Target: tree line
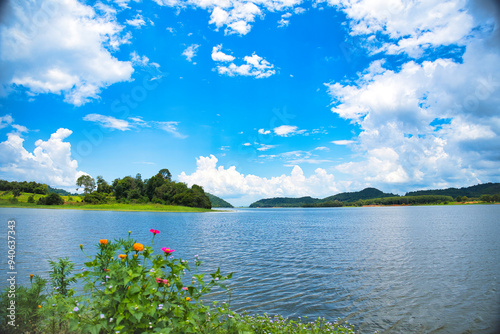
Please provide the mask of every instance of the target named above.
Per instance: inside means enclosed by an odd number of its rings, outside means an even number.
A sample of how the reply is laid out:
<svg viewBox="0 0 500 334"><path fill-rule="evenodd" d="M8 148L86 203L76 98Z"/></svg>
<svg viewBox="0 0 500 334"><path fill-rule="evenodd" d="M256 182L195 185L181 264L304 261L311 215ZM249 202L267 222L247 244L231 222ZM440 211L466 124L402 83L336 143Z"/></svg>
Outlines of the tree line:
<svg viewBox="0 0 500 334"><path fill-rule="evenodd" d="M91 204L106 203L110 195L113 195L118 202L125 203L154 203L170 205L178 205L210 209L212 206L210 200L201 186L193 185L190 189L185 183L173 181L171 173L168 169L162 169L155 175L149 179L143 180L141 174L137 173L135 177L129 176L115 179L110 185L102 176L97 176L96 181L89 175L83 175L77 179L77 186L84 189L84 194L83 201Z"/></svg>

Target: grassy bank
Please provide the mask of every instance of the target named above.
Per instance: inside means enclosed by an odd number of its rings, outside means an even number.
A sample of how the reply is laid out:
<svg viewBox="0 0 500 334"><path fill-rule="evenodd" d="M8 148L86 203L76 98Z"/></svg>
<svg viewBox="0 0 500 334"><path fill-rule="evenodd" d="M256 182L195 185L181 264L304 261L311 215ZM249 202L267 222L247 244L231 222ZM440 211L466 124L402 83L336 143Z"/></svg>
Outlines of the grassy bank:
<svg viewBox="0 0 500 334"><path fill-rule="evenodd" d="M25 208L48 209L63 209L86 210L109 211L124 211L167 212L214 212L214 210L181 206L167 205L148 203L119 203L114 201L104 204L84 204L79 196L60 196L65 200L65 205L38 205L34 203L28 203L28 197L33 194L27 193L21 193L21 195L17 197L17 203L13 203L9 200L13 197L12 192L8 191L0 194L0 207ZM34 200L37 201L42 195L34 194Z"/></svg>

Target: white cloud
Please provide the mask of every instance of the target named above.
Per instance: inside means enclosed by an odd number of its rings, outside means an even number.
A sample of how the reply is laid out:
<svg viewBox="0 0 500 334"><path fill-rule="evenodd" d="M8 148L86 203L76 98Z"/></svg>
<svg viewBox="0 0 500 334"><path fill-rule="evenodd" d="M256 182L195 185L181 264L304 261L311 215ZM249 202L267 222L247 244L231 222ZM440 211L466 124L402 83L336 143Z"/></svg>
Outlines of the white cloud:
<svg viewBox="0 0 500 334"><path fill-rule="evenodd" d="M13 123L14 120L10 114L6 114L8 115L1 116L0 119L0 129L4 128L8 126Z"/></svg>
<svg viewBox="0 0 500 334"><path fill-rule="evenodd" d="M276 135L284 137L286 137L298 134L302 134L306 133L306 130L298 130L298 127L296 126L287 125L283 125L273 129L273 131Z"/></svg>
<svg viewBox="0 0 500 334"><path fill-rule="evenodd" d="M226 54L219 50L223 49L222 48L222 44L216 46L215 47L214 45L211 56L214 61L221 62L231 62L236 58L234 57Z"/></svg>
<svg viewBox="0 0 500 334"><path fill-rule="evenodd" d="M129 80L134 70L130 62L117 60L108 49L116 50L121 44L128 43L131 36L122 32L123 28L115 20L112 12L106 12L102 15L97 14L94 8L83 4L75 0L46 1L36 0L28 2L9 2L11 14L0 28L0 52L2 59L0 66L0 84L4 95L20 86L27 88L31 94L41 94L45 93L62 94L66 102L79 106L99 97L101 90L114 83Z"/></svg>
<svg viewBox="0 0 500 334"><path fill-rule="evenodd" d="M9 133L6 141L0 143L0 156L1 166L0 168L1 178L10 180L12 179L19 180L19 179L46 183L52 186L69 188L74 186L78 177L86 173L78 170L78 165L77 161L71 158L71 144L63 140L71 135L72 131L64 128L59 128L46 142L40 139L35 142L35 148L33 152L29 152L23 147L24 140L19 133Z"/></svg>
<svg viewBox="0 0 500 334"><path fill-rule="evenodd" d="M244 143L243 146L247 146L247 147L252 145L253 144L246 142L248 143Z"/></svg>
<svg viewBox="0 0 500 334"><path fill-rule="evenodd" d="M143 27L146 23L143 18L142 15L138 14L137 14L135 18L130 20L128 18L126 21L127 24L133 26L137 28L141 28L142 25Z"/></svg>
<svg viewBox="0 0 500 334"><path fill-rule="evenodd" d="M192 62L192 58L193 58L196 56L197 50L198 49L200 45L196 44L194 44L189 46L183 51L182 55L184 55L189 62Z"/></svg>
<svg viewBox="0 0 500 334"><path fill-rule="evenodd" d="M256 18L264 18L265 12L290 11L297 14L301 13L304 9L297 7L303 0L267 0L257 1L229 0L154 0L158 5L182 8L189 6L206 10L211 12L209 24L215 25L216 31L225 26L224 33L227 35L233 34L246 35L251 31L252 25Z"/></svg>
<svg viewBox="0 0 500 334"><path fill-rule="evenodd" d="M97 123L106 128L115 129L123 131L128 131L128 130L144 128L154 128L162 130L167 132L178 138L183 139L187 138L187 136L179 132L178 127L179 122L175 121L146 121L141 118L143 117L130 117L128 118L131 122L124 120L115 118L111 116L107 116L98 114L87 114L83 119L87 121L91 121Z"/></svg>
<svg viewBox="0 0 500 334"><path fill-rule="evenodd" d="M98 123L102 126L106 128L115 129L122 131L130 130L132 128L131 127L130 123L124 120L113 118L115 117L96 114L87 114L82 120L89 121Z"/></svg>
<svg viewBox="0 0 500 334"><path fill-rule="evenodd" d="M233 202L237 205L247 205L256 200L262 198L290 196L288 197L311 196L326 197L339 192L338 185L335 181L334 175L327 173L323 168L317 168L312 175L306 177L299 166L294 166L290 174L267 178L249 174L245 175L237 171L235 165L226 169L222 166L217 166L218 159L211 154L209 157L199 157L197 160L197 168L195 172L189 175L183 172L177 177L181 182L185 182L189 185L196 184L203 186L206 191L221 196L234 198Z"/></svg>
<svg viewBox="0 0 500 334"><path fill-rule="evenodd" d="M499 114L500 96L500 55L497 50L488 48L483 41L473 40L467 46L462 63L447 59L438 59L421 63L407 62L397 72L384 68L382 63L373 64L354 81L327 84L334 103L332 111L343 118L348 119L360 126L361 133L352 147L362 160L338 165L338 170L372 184L393 183L403 189L416 184L427 187L445 187L494 181L500 178L499 168L493 167L500 162L498 138L500 134L500 118ZM431 124L440 119L450 120L438 127ZM336 145L350 143L343 141L333 141Z"/></svg>
<svg viewBox="0 0 500 334"><path fill-rule="evenodd" d="M261 57L254 53L252 56L245 56L243 59L246 64L238 65L232 62L228 65L218 65L217 68L218 73L222 75L233 76L239 75L244 76L252 76L256 78L265 78L269 77L275 73L274 66ZM229 62L234 60L235 58L220 51L223 45L219 45L214 47L212 53L212 60L219 62Z"/></svg>
<svg viewBox="0 0 500 334"><path fill-rule="evenodd" d="M260 144L260 147L257 148L258 151L266 151L271 149L277 147L277 145L270 145L264 144Z"/></svg>
<svg viewBox="0 0 500 334"><path fill-rule="evenodd" d="M271 131L269 130L259 129L258 132L260 134L266 135L271 133Z"/></svg>
<svg viewBox="0 0 500 334"><path fill-rule="evenodd" d="M332 141L330 142L336 145L347 145L355 143L355 141L351 140L334 140L336 141Z"/></svg>
<svg viewBox="0 0 500 334"><path fill-rule="evenodd" d="M362 0L357 1L341 0L326 0L330 5L335 6L344 12L350 20L350 35L362 35L371 36L367 41L372 44L371 51L376 52L384 51L393 54L404 52L413 57L420 57L425 49L444 45L465 44L474 24L473 19L467 10L467 2L462 0L450 0L445 2L428 0L420 1L410 1L398 0L384 1ZM377 41L376 33L381 33L390 39L390 41Z"/></svg>

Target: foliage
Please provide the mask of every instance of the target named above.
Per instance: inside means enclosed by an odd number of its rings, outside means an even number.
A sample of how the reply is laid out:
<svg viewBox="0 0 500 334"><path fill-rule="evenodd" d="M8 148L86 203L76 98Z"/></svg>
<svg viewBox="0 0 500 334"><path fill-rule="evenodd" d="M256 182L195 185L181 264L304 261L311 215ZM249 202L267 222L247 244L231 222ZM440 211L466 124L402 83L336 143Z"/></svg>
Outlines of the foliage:
<svg viewBox="0 0 500 334"><path fill-rule="evenodd" d="M35 203L34 195L30 195L27 200L27 203Z"/></svg>
<svg viewBox="0 0 500 334"><path fill-rule="evenodd" d="M55 193L52 193L44 197L39 198L37 204L40 205L62 205L65 203L64 202L63 198L59 195Z"/></svg>
<svg viewBox="0 0 500 334"><path fill-rule="evenodd" d="M56 193L60 195L61 196L71 196L71 195L75 196L78 194L74 193L71 193L65 190L56 188L51 188L53 187L48 186L48 193Z"/></svg>
<svg viewBox="0 0 500 334"><path fill-rule="evenodd" d="M84 193L87 194L93 192L96 186L95 184L95 180L89 175L82 175L77 179L76 184L79 188L82 187L84 188Z"/></svg>
<svg viewBox="0 0 500 334"><path fill-rule="evenodd" d="M423 190L411 192L407 192L406 196L432 195L439 195L452 196L454 199L458 196L462 197L465 196L469 198L473 197L478 198L482 195L489 195L500 194L500 183L486 183L468 187L464 187L459 189L455 188L451 188L435 190Z"/></svg>
<svg viewBox="0 0 500 334"><path fill-rule="evenodd" d="M83 199L83 203L84 202L88 204L100 204L105 203L107 202L107 198L106 194L102 193L100 193L96 191L89 194L86 194Z"/></svg>
<svg viewBox="0 0 500 334"><path fill-rule="evenodd" d="M303 322L301 318L297 320L291 320L278 315L273 317L266 314L262 316L260 315L250 316L246 315L241 317L241 321L249 326L251 333L259 334L276 333L298 334L321 333L354 333L353 327L347 324L342 324L338 322L330 323L323 318L319 318L312 322ZM307 321L307 316L303 319Z"/></svg>
<svg viewBox="0 0 500 334"><path fill-rule="evenodd" d="M214 195L205 192L205 193L209 199L213 208L233 208L233 205L232 205L228 202Z"/></svg>
<svg viewBox="0 0 500 334"><path fill-rule="evenodd" d="M385 193L375 188L366 188L358 192L347 192L328 197L322 200L322 202L332 202L337 201L346 203L355 202L359 200L364 200L369 199L389 197L396 197L398 196L391 193Z"/></svg>
<svg viewBox="0 0 500 334"><path fill-rule="evenodd" d="M97 188L96 192L101 193L111 193L113 192L113 188L106 182L102 176L97 176Z"/></svg>
<svg viewBox="0 0 500 334"><path fill-rule="evenodd" d="M17 285L15 290L10 290L8 286L4 292L0 294L0 318L4 320L0 322L0 332L5 333L38 333L37 328L43 317L40 311L41 306L45 301L47 296L43 292L47 281L36 274L30 277L30 286L28 287ZM14 300L15 311L11 313L9 308ZM9 324L8 321L14 321L15 327Z"/></svg>
<svg viewBox="0 0 500 334"><path fill-rule="evenodd" d="M47 185L34 182L29 182L25 181L21 182L14 181L10 182L5 180L0 180L0 191L11 191L17 188L21 192L41 194L47 194L48 190L48 186Z"/></svg>

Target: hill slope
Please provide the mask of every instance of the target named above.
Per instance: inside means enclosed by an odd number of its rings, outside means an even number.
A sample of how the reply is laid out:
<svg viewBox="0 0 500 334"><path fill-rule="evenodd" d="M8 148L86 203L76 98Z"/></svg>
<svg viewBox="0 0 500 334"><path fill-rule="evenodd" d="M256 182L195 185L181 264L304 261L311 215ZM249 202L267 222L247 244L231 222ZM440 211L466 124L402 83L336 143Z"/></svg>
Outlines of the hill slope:
<svg viewBox="0 0 500 334"><path fill-rule="evenodd" d="M228 202L224 200L223 199L209 193L205 193L208 197L209 198L212 205L212 208L233 208L233 205L232 205Z"/></svg>
<svg viewBox="0 0 500 334"><path fill-rule="evenodd" d="M366 188L358 192L348 192L342 193L325 198L320 202L334 201L336 200L342 202L355 202L361 199L361 200L377 198L394 197L398 196L393 194L383 192L375 188Z"/></svg>
<svg viewBox="0 0 500 334"><path fill-rule="evenodd" d="M480 197L482 195L494 195L500 193L500 183L486 183L484 184L479 184L474 186L468 187L463 187L459 189L455 188L451 188L434 190L424 190L408 192L405 196L435 195L439 195L452 196L454 199L458 196L476 197Z"/></svg>
<svg viewBox="0 0 500 334"><path fill-rule="evenodd" d="M375 188L367 188L357 192L342 193L324 198L325 199L318 199L310 197L292 198L278 198L262 199L251 204L250 207L298 207L307 206L329 202L333 202L337 201L342 202L355 202L361 199L362 200L377 198L392 197L397 197L397 195L385 193Z"/></svg>

